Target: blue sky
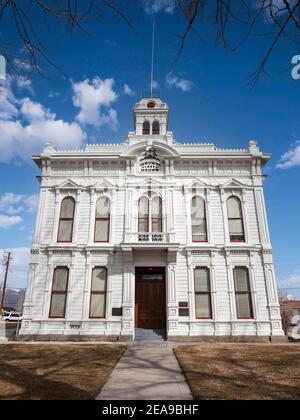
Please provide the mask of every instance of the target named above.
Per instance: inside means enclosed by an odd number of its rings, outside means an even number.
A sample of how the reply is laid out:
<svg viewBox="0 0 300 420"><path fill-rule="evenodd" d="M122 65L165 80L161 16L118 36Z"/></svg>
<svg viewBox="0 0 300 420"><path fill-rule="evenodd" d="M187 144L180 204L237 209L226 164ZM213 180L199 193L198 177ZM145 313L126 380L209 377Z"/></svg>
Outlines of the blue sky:
<svg viewBox="0 0 300 420"><path fill-rule="evenodd" d="M41 37L48 50L52 60L62 68L68 77L64 77L44 62L41 67L46 77L33 74L28 81L20 75L10 79L0 92L0 249L13 249L15 256L13 271L10 276L10 286L25 286L26 268L34 222L34 212L38 183L36 178L38 171L30 160L30 154L39 152L47 139L53 138L59 148L79 148L83 143L110 142L123 142L133 127L132 106L149 86L152 24L151 14L144 12L136 22L136 34L119 20L113 19L92 22L89 27L90 37L75 32L71 38L58 28L49 33L42 28ZM212 142L219 147L246 147L249 140L256 139L263 151L272 153L272 159L265 169L267 176L265 190L278 282L281 287L300 287L299 239L300 235L300 200L299 187L300 165L300 130L299 115L300 83L291 77L291 60L294 55L300 54L300 47L285 40L278 45L268 64L269 77L261 79L254 89L249 88L248 81L270 43L270 37L253 37L239 50L233 53L216 45L212 28L204 25L200 39L192 36L188 39L180 59L176 61L178 42L176 35L183 27L177 26L177 17L168 10L156 14L157 27L156 42L155 79L159 86L161 96L170 106L170 127L177 141L191 142L195 141ZM241 33L233 31L232 40L238 40ZM2 34L11 29L2 28Z"/></svg>

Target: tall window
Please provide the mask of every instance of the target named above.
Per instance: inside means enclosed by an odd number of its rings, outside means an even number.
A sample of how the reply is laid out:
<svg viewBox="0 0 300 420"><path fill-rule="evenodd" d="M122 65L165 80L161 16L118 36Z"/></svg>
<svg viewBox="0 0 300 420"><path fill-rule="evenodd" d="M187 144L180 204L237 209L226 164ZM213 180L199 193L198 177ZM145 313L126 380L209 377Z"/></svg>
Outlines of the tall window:
<svg viewBox="0 0 300 420"><path fill-rule="evenodd" d="M68 281L69 271L68 267L56 267L54 271L51 298L49 318L64 318L65 316L66 303L67 299Z"/></svg>
<svg viewBox="0 0 300 420"><path fill-rule="evenodd" d="M192 238L193 242L207 242L208 238L207 237L207 227L206 212L205 203L204 199L198 196L194 196L192 200L191 218L192 220Z"/></svg>
<svg viewBox="0 0 300 420"><path fill-rule="evenodd" d="M160 125L158 121L154 121L152 124L152 134L155 135L159 135L160 133Z"/></svg>
<svg viewBox="0 0 300 420"><path fill-rule="evenodd" d="M195 296L196 318L201 319L212 319L211 291L210 278L210 273L208 268L198 267L194 270Z"/></svg>
<svg viewBox="0 0 300 420"><path fill-rule="evenodd" d="M74 221L75 207L75 200L71 197L68 197L64 198L61 204L60 216L58 234L58 242L72 242L73 230Z"/></svg>
<svg viewBox="0 0 300 420"><path fill-rule="evenodd" d="M228 218L229 228L230 242L245 242L244 226L242 208L241 202L239 198L232 196L227 201L227 206Z"/></svg>
<svg viewBox="0 0 300 420"><path fill-rule="evenodd" d="M253 319L253 310L251 292L250 281L249 276L249 272L247 267L238 267L234 269L234 275L235 289L236 301L237 315L238 319Z"/></svg>
<svg viewBox="0 0 300 420"><path fill-rule="evenodd" d="M143 135L150 135L150 125L149 121L144 121L143 124Z"/></svg>
<svg viewBox="0 0 300 420"><path fill-rule="evenodd" d="M162 222L162 201L160 197L150 192L147 196L142 196L139 201L139 210L138 227L138 231L146 233L149 232L157 233L161 233L163 229Z"/></svg>
<svg viewBox="0 0 300 420"><path fill-rule="evenodd" d="M94 241L97 242L109 242L110 217L110 201L108 197L100 197L96 204L95 226Z"/></svg>
<svg viewBox="0 0 300 420"><path fill-rule="evenodd" d="M90 305L90 310L89 314L90 318L105 318L106 304L106 299L107 277L107 269L104 267L95 267L92 272L91 290Z"/></svg>

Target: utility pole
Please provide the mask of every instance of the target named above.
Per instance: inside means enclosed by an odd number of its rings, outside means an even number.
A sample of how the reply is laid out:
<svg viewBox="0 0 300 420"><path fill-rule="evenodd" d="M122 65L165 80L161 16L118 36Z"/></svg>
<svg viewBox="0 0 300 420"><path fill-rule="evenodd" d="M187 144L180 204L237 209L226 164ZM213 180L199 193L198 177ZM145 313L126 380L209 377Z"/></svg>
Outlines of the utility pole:
<svg viewBox="0 0 300 420"><path fill-rule="evenodd" d="M8 275L9 268L12 257L11 252L7 252L9 253L6 255L4 255L4 259L5 273L3 287L2 291L2 295L0 305L0 315L1 317L4 301L6 288Z"/></svg>

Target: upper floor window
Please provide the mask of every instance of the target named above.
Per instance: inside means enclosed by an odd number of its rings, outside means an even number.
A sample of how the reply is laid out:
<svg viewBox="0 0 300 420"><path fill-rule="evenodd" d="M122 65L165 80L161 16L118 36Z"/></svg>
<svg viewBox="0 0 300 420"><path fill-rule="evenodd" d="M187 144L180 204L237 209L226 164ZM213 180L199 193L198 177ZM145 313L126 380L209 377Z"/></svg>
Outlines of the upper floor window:
<svg viewBox="0 0 300 420"><path fill-rule="evenodd" d="M155 135L159 135L160 133L160 125L158 121L154 121L152 124L152 134Z"/></svg>
<svg viewBox="0 0 300 420"><path fill-rule="evenodd" d="M106 304L107 275L107 269L104 267L95 267L92 272L91 288L90 305L89 318L105 318Z"/></svg>
<svg viewBox="0 0 300 420"><path fill-rule="evenodd" d="M148 196L142 196L139 201L139 207L138 228L138 232L142 232L146 233L150 232L157 233L161 233L163 229L162 222L162 199L157 195L152 194L154 193L149 193Z"/></svg>
<svg viewBox="0 0 300 420"><path fill-rule="evenodd" d="M195 196L192 200L191 212L192 226L192 238L193 242L207 242L208 238L207 237L207 224L206 215L205 200L199 196Z"/></svg>
<svg viewBox="0 0 300 420"><path fill-rule="evenodd" d="M144 121L143 124L143 135L150 135L150 125L149 121Z"/></svg>
<svg viewBox="0 0 300 420"><path fill-rule="evenodd" d="M236 297L237 319L253 319L253 310L251 292L250 281L249 276L249 272L247 267L237 267L234 269L234 273L235 293Z"/></svg>
<svg viewBox="0 0 300 420"><path fill-rule="evenodd" d="M69 271L68 267L56 267L54 271L51 297L49 317L52 318L64 318L65 316L66 305L67 297L68 283Z"/></svg>
<svg viewBox="0 0 300 420"><path fill-rule="evenodd" d="M227 205L228 220L229 228L230 242L245 242L244 226L242 209L241 200L237 197L233 196L227 199Z"/></svg>
<svg viewBox="0 0 300 420"><path fill-rule="evenodd" d="M201 319L212 319L211 289L210 280L210 273L208 268L202 267L197 267L194 271L195 297L195 302L196 318Z"/></svg>
<svg viewBox="0 0 300 420"><path fill-rule="evenodd" d="M94 242L109 242L110 219L110 201L108 197L100 197L97 201L96 206L95 225Z"/></svg>
<svg viewBox="0 0 300 420"><path fill-rule="evenodd" d="M63 199L61 204L60 217L59 222L58 235L57 242L72 242L73 232L74 219L75 211L75 199L71 197L67 197Z"/></svg>

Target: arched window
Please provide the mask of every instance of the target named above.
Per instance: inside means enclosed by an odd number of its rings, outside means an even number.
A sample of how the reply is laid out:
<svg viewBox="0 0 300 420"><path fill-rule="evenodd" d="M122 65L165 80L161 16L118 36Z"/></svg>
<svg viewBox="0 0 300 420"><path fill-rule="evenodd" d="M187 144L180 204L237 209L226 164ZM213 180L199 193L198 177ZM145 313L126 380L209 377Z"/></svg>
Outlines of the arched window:
<svg viewBox="0 0 300 420"><path fill-rule="evenodd" d="M148 197L144 196L142 196L139 201L139 207L138 226L138 232L142 232L144 233L149 232L149 213L150 215L149 208L149 201Z"/></svg>
<svg viewBox="0 0 300 420"><path fill-rule="evenodd" d="M92 272L91 288L90 305L89 318L105 318L106 306L106 300L107 278L107 269L104 267L95 267Z"/></svg>
<svg viewBox="0 0 300 420"><path fill-rule="evenodd" d="M150 210L151 208L151 232L162 232L163 229L162 224L162 201L160 197L156 195L152 198L151 203Z"/></svg>
<svg viewBox="0 0 300 420"><path fill-rule="evenodd" d="M150 125L149 121L144 121L143 124L143 135L150 135Z"/></svg>
<svg viewBox="0 0 300 420"><path fill-rule="evenodd" d="M110 201L108 197L103 196L98 199L96 204L95 225L94 242L109 242L110 217Z"/></svg>
<svg viewBox="0 0 300 420"><path fill-rule="evenodd" d="M146 233L144 234L153 233L162 233L163 229L162 218L162 202L161 198L157 195L150 192L147 196L145 195L140 198L139 203L138 231L140 233ZM162 241L162 235L139 235L139 240L148 241L151 237L153 241Z"/></svg>
<svg viewBox="0 0 300 420"><path fill-rule="evenodd" d="M155 135L159 135L160 133L160 125L158 121L154 121L152 125L152 134Z"/></svg>
<svg viewBox="0 0 300 420"><path fill-rule="evenodd" d="M244 242L245 240L244 228L242 208L241 202L238 197L233 196L228 198L227 203L228 222L229 226L229 234L231 242Z"/></svg>
<svg viewBox="0 0 300 420"><path fill-rule="evenodd" d="M75 199L71 197L67 197L63 199L61 204L60 217L59 222L58 235L57 242L72 242L73 230L74 221L75 207Z"/></svg>
<svg viewBox="0 0 300 420"><path fill-rule="evenodd" d="M207 227L206 212L205 203L204 199L198 196L194 196L192 200L191 216L192 222L192 242L207 242L208 238L207 237Z"/></svg>

